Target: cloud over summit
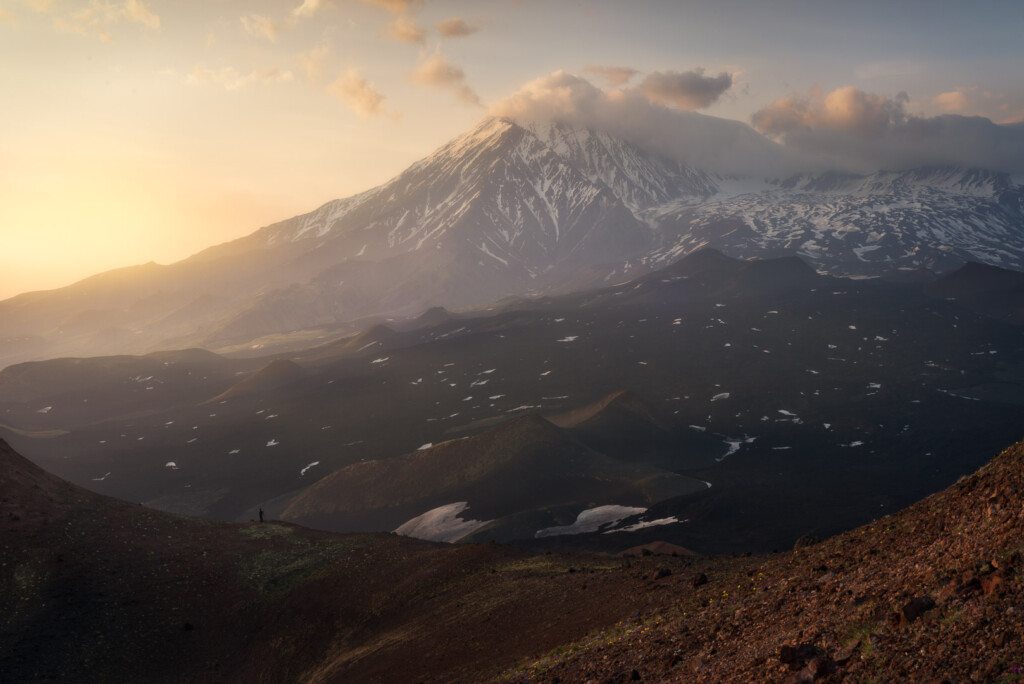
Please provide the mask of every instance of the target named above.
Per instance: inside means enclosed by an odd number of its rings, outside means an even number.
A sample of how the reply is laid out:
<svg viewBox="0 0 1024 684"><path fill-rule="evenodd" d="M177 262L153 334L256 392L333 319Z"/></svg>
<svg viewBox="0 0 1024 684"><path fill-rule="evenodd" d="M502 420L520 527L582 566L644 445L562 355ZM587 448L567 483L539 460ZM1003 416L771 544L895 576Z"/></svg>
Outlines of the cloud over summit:
<svg viewBox="0 0 1024 684"><path fill-rule="evenodd" d="M490 113L528 126L534 121L552 121L608 132L652 153L672 158L695 167L725 173L756 173L777 176L792 172L781 147L740 122L707 116L654 101L639 88L603 90L582 77L562 71L526 83L520 90L490 107Z"/></svg>

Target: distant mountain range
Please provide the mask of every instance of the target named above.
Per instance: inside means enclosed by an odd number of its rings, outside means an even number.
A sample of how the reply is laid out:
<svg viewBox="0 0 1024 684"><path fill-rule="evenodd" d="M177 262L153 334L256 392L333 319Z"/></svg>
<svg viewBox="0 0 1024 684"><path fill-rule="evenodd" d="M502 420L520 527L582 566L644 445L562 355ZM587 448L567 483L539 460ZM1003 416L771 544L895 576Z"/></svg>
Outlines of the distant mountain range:
<svg viewBox="0 0 1024 684"><path fill-rule="evenodd" d="M1024 188L1018 178L988 170L938 167L858 176L823 173L774 178L708 172L651 153L604 132L554 123L521 124L491 117L381 186L262 229L169 266L149 264L104 273L59 290L23 294L0 303L0 366L31 359L200 347L223 352L294 347L361 327L367 317L413 316L432 306L477 307L508 297L577 290L617 282L665 265L702 246L713 246L741 258L799 255L816 269L830 274L865 276L951 270L969 260L1024 271ZM709 118L707 122L739 136L743 128Z"/></svg>

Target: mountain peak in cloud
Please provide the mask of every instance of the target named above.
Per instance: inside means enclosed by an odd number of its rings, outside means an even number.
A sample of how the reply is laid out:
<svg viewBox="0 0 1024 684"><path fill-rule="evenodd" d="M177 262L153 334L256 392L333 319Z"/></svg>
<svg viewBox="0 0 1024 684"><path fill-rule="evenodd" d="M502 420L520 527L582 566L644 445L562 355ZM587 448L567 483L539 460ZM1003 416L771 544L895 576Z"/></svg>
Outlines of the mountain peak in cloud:
<svg viewBox="0 0 1024 684"><path fill-rule="evenodd" d="M603 131L627 141L643 149L701 169L722 173L738 173L779 176L793 172L796 168L787 158L782 147L756 132L744 123L683 110L654 101L639 88L603 90L582 77L563 71L558 71L525 84L520 90L490 107L490 114L527 125L536 121L550 121Z"/></svg>

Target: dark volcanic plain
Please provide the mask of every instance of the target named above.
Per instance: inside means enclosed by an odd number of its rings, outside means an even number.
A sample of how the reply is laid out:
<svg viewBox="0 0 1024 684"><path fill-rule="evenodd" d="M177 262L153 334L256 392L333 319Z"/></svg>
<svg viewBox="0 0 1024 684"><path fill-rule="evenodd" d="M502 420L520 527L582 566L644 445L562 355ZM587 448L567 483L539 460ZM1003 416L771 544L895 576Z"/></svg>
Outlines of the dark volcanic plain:
<svg viewBox="0 0 1024 684"><path fill-rule="evenodd" d="M1016 273L969 266L942 278L911 282L836 279L818 275L796 257L747 262L707 249L637 280L578 295L508 302L487 311L452 313L434 309L417 320L378 322L357 335L307 350L271 357L228 358L200 350L19 364L0 371L0 432L20 451L57 474L90 489L169 511L224 520L252 520L261 503L271 516L335 531L387 531L438 506L466 502L465 520L494 521L469 537L477 541L498 540L534 550L581 549L616 551L645 541L666 540L701 553L760 551L788 548L802 535L828 536L901 508L949 484L1019 437L1024 394L1024 341L1014 294L1022 288ZM619 527L661 520L669 523L620 533L534 538L537 530L573 524L580 512L604 504L648 509ZM359 503L367 482L387 480L393 499ZM575 453L574 466L555 467L543 453ZM511 496L501 482L517 482Z"/></svg>

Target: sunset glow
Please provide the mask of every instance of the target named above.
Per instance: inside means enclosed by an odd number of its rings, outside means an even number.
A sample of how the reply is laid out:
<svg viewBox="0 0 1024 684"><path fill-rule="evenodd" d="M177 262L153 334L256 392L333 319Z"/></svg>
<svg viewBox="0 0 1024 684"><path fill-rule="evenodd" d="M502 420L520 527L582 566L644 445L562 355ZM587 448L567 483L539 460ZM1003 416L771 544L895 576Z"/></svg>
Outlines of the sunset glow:
<svg viewBox="0 0 1024 684"><path fill-rule="evenodd" d="M806 2L456 2L401 0L279 0L202 2L161 0L0 0L0 236L0 299L31 290L59 287L108 269L153 261L168 263L267 225L378 185L481 119L527 85L561 71L587 79L610 101L640 97L658 107L693 110L758 126L766 135L786 136L806 154L820 154L825 144L793 134L793 126L820 127L847 135L864 135L863 126L889 126L894 106L900 116L970 115L1001 123L1024 120L1024 83L1020 74L1024 12L1017 2L993 2L962 9L939 9L930 3L863 3L830 9ZM568 90L560 107L578 106Z"/></svg>

